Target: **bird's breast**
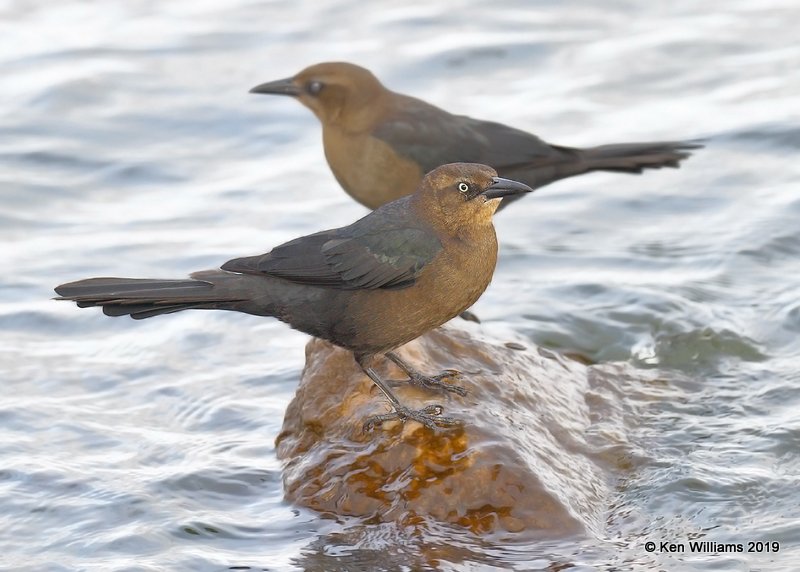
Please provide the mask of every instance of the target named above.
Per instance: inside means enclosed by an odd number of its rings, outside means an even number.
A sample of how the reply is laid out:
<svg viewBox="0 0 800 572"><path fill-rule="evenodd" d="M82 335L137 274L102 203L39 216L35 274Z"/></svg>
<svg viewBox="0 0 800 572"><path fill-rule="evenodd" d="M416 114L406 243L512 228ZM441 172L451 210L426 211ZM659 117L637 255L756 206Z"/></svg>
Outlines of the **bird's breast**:
<svg viewBox="0 0 800 572"><path fill-rule="evenodd" d="M351 349L371 353L378 353L400 346L441 325L458 315L474 304L491 282L497 255L497 245L493 229L478 242L474 240L444 239L441 252L425 268L412 286L397 290L363 290L353 296L347 320L340 323L341 332L349 332Z"/></svg>
<svg viewBox="0 0 800 572"><path fill-rule="evenodd" d="M323 128L323 141L326 158L335 177L344 190L357 201L370 209L374 209L388 202L413 193L423 174L417 164L410 160L397 154L389 144L366 133L348 133L334 127Z"/></svg>

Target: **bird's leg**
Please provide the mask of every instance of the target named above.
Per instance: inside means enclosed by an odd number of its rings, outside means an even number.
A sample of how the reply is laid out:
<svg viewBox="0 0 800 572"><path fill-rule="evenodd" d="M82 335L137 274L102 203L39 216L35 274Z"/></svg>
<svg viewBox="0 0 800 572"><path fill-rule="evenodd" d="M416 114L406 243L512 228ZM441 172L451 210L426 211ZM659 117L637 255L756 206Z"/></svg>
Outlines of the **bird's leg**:
<svg viewBox="0 0 800 572"><path fill-rule="evenodd" d="M459 385L455 385L453 382L461 381L463 378L460 372L450 369L434 376L427 376L419 372L409 365L395 353L390 351L384 355L401 368L409 377L408 383L429 389L452 392L462 396L467 395L467 390Z"/></svg>
<svg viewBox="0 0 800 572"><path fill-rule="evenodd" d="M355 358L362 369L384 394L394 408L394 412L372 416L367 419L362 427L365 432L386 421L397 419L402 421L409 420L414 420L432 429L439 427L449 427L458 425L459 421L454 418L441 416L443 409L441 405L429 405L419 410L413 410L401 404L385 382L372 368L363 363L363 358Z"/></svg>

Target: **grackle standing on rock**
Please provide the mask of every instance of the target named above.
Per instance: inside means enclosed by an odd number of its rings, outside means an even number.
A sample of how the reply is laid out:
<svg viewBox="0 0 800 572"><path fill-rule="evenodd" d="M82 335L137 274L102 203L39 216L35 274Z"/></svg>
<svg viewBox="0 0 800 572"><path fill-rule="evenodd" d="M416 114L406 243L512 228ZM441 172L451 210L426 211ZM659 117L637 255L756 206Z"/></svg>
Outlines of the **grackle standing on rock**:
<svg viewBox="0 0 800 572"><path fill-rule="evenodd" d="M462 393L463 389L442 380L451 373L430 377L417 372L391 351L460 314L479 298L491 281L497 259L497 242L491 217L504 197L516 196L533 190L527 185L498 177L491 167L472 164L448 164L435 169L424 178L415 194L391 202L348 226L304 236L274 248L267 254L229 260L218 270L195 272L190 279L171 280L116 278L92 278L57 286L58 299L75 301L81 307L101 306L106 315L142 319L189 309L219 309L275 317L294 328L352 351L359 365L391 402L394 412L368 418L365 429L392 418L413 419L429 427L455 425L457 420L441 416L442 408L437 404L415 411L401 404L384 380L371 368L372 358L383 354L408 374L410 383Z"/></svg>
<svg viewBox="0 0 800 572"><path fill-rule="evenodd" d="M522 181L534 189L564 178L597 170L639 174L645 169L675 167L701 144L690 142L662 142L614 144L582 149L552 145L531 134L505 125L452 114L418 99L390 91L368 70L350 63L337 62L316 64L290 78L264 83L250 90L254 93L292 96L313 112L322 124L324 150L329 165L340 185L358 202L372 209L415 191L424 174L443 164L457 162L483 163L492 166L502 176ZM505 197L502 206L518 199L517 195Z"/></svg>

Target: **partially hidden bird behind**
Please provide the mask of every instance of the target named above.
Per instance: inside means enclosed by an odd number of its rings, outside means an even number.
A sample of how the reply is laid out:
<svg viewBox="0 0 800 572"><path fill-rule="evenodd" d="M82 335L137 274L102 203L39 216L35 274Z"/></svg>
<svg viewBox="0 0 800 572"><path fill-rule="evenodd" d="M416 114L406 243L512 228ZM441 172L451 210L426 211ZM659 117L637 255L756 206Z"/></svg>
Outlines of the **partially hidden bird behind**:
<svg viewBox="0 0 800 572"><path fill-rule="evenodd" d="M330 62L313 65L288 78L261 84L249 90L254 93L291 96L310 109L322 124L324 151L330 168L343 189L361 204L372 209L415 191L425 173L443 164L457 162L470 162L491 165L502 176L522 181L534 189L564 178L594 171L640 173L644 170L679 166L680 161L688 157L691 150L703 146L695 142L659 142L614 144L581 149L550 144L530 133L498 123L452 114L419 99L388 90L369 70L351 63ZM520 197L507 196L500 208Z"/></svg>
<svg viewBox="0 0 800 572"><path fill-rule="evenodd" d="M416 410L404 406L373 368L374 360L384 355L407 373L411 383L463 394L463 389L449 381L450 373L430 377L415 370L391 351L460 314L479 298L491 281L497 258L497 245L492 216L503 198L531 192L528 185L498 177L495 170L485 165L449 164L435 169L425 177L414 194L386 204L351 225L304 236L281 245L266 254L229 260L218 269L192 273L191 279L172 280L117 278L91 278L60 285L55 289L61 300L76 301L79 307L102 307L104 314L142 319L189 309L229 310L276 318L305 333L325 339L352 352L358 364L387 397L394 411L369 418L363 426L367 429L392 418L413 419L429 427L454 425L456 420L443 416L439 404Z"/></svg>

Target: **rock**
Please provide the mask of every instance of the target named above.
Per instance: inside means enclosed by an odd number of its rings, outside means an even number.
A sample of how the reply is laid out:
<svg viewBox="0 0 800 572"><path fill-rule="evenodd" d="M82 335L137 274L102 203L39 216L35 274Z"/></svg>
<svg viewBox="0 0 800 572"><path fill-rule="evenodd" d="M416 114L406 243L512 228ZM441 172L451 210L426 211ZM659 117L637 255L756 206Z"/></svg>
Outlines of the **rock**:
<svg viewBox="0 0 800 572"><path fill-rule="evenodd" d="M433 431L415 422L389 421L371 432L362 432L364 419L390 410L388 403L347 352L315 338L306 346L306 364L296 396L288 407L277 443L278 457L285 461L284 481L286 496L292 502L330 515L359 517L367 523L395 522L405 526L431 520L463 526L478 534L524 533L538 537L564 537L601 529L611 479L604 450L616 451L622 436L598 426L609 403L592 391L590 368L545 350L526 349L518 343L505 344L484 339L450 326L440 328L399 349L399 354L418 370L431 375L446 369L457 369L463 374L468 396L434 393L410 385L394 388L402 403L417 408L439 402L447 415L464 421L459 428ZM388 361L378 371L390 379L404 379L399 369ZM592 441L602 434L601 444Z"/></svg>

